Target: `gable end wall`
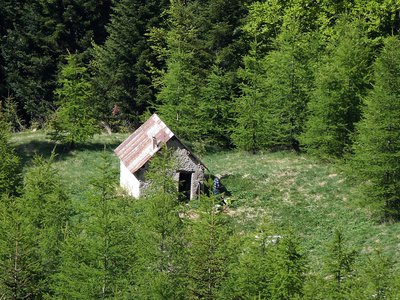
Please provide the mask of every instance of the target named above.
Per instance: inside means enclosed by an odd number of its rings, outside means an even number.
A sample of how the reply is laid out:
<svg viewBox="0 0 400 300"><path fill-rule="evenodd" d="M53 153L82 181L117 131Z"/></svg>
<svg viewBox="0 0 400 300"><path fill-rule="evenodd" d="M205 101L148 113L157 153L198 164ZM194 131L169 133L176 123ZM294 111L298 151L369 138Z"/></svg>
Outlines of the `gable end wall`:
<svg viewBox="0 0 400 300"><path fill-rule="evenodd" d="M140 181L136 178L134 174L132 174L124 164L121 160L120 163L120 186L124 188L130 196L137 198L141 197L140 196Z"/></svg>

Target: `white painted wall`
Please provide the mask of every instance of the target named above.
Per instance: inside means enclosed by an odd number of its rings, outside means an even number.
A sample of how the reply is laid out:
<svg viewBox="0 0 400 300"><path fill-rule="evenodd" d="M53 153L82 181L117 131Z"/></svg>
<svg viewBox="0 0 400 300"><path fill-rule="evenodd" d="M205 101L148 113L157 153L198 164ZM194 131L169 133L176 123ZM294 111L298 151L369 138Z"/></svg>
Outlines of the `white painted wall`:
<svg viewBox="0 0 400 300"><path fill-rule="evenodd" d="M121 160L120 162L120 184L128 193L130 195L136 198L139 198L140 194L140 182L127 168Z"/></svg>

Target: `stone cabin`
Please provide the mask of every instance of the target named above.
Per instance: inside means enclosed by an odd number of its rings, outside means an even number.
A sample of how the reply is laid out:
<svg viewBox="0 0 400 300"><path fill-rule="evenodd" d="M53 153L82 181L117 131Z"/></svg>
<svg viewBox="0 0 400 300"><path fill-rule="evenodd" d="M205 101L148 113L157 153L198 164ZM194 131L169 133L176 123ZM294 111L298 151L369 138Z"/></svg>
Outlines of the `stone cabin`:
<svg viewBox="0 0 400 300"><path fill-rule="evenodd" d="M175 171L174 178L177 183L178 190L189 200L195 198L201 190L204 182L204 174L206 167L175 135L158 116L154 114L123 142L114 151L120 160L120 185L126 190L128 194L136 198L140 197L143 191L147 185L145 173L148 168L148 164L152 157L165 145L172 150L177 161L177 168Z"/></svg>

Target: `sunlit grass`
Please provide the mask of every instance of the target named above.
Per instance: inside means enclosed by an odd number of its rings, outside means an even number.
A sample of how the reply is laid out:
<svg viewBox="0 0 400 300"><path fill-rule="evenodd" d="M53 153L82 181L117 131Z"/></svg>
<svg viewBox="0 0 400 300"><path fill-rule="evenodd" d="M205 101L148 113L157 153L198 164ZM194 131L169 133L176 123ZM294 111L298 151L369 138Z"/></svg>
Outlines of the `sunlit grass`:
<svg viewBox="0 0 400 300"><path fill-rule="evenodd" d="M369 211L365 208L360 208L357 201L357 185L335 166L327 163L321 162L311 157L290 152L264 153L255 155L233 151L209 154L202 157L212 174L219 174L223 176L222 181L231 193L232 204L228 212L232 217L239 233L254 235L261 224L266 221L279 229L291 229L299 237L313 269L318 271L333 231L337 228L341 228L347 237L351 246L362 253L370 252L378 248L394 257L400 254L400 224L380 224L371 219ZM109 155L113 163L112 167L115 172L115 183L118 183L118 160L113 151L117 145L126 138L128 134L119 134L107 135L95 135L91 141L72 150L58 145L55 150L57 154L54 165L58 170L68 193L75 202L85 202L85 194L93 177L96 177L96 167L104 151ZM55 145L43 132L27 132L14 135L12 142L21 156L24 165L28 165L32 157L37 154L49 157Z"/></svg>
<svg viewBox="0 0 400 300"><path fill-rule="evenodd" d="M400 224L380 224L371 218L368 209L357 206L357 185L335 166L315 159L306 155L300 155L290 152L267 153L254 155L241 152L226 152L207 156L203 159L213 172L224 176L222 181L232 193L232 200L236 204L231 207L230 215L233 215L239 230L246 232L254 232L265 219L279 228L289 228L295 232L300 239L304 248L312 263L312 268L318 270L321 264L320 258L323 257L334 230L339 227L348 238L351 247L363 253L370 252L378 248L392 256L400 254Z"/></svg>

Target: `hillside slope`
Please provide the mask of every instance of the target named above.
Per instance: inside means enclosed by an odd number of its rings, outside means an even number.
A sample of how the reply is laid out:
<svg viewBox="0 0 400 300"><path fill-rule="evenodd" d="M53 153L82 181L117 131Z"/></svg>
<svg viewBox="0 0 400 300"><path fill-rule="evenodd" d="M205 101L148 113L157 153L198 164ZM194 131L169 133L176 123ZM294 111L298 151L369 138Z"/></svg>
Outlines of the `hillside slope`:
<svg viewBox="0 0 400 300"><path fill-rule="evenodd" d="M206 155L202 158L212 173L223 175L222 182L232 194L230 198L231 205L227 211L234 219L238 230L243 234L256 235L259 225L267 223L274 227L278 234L281 229L291 229L299 237L305 252L309 258L313 269L319 270L322 257L335 229L341 229L347 238L349 245L361 253L371 252L375 248L394 257L400 254L400 223L382 224L374 222L366 208L361 208L355 203L358 201L357 186L333 165L321 162L311 157L290 152L266 153L254 155L241 152L222 152ZM113 149L125 138L126 134L98 135L91 142L71 150L58 146L56 152L55 166L61 171L63 180L73 200L80 202L83 198L94 171L94 167L104 150L113 158L116 183L118 180L118 160L113 153ZM36 153L48 157L55 146L47 139L44 133L27 133L14 134L12 142L26 165Z"/></svg>

